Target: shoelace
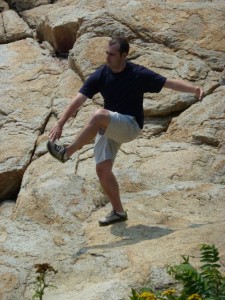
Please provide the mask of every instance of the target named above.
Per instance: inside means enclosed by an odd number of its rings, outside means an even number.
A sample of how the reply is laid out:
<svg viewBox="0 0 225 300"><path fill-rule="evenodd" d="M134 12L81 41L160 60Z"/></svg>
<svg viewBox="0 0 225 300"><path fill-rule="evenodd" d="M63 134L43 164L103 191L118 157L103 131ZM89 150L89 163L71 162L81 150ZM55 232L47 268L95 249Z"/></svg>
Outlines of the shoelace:
<svg viewBox="0 0 225 300"><path fill-rule="evenodd" d="M55 149L58 153L59 152L63 149L61 146L57 145L55 145Z"/></svg>

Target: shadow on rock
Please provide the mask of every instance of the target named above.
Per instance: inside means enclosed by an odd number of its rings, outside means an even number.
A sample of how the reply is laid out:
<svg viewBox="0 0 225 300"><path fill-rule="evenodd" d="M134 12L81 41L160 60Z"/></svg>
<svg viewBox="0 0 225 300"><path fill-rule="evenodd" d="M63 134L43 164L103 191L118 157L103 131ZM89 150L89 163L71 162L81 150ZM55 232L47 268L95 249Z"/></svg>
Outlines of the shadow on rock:
<svg viewBox="0 0 225 300"><path fill-rule="evenodd" d="M153 227L140 224L128 227L126 223L124 223L118 224L118 223L111 226L111 233L116 236L121 236L123 239L123 241L127 241L127 244L134 244L144 240L148 240L160 238L173 232L173 230L156 226L153 226Z"/></svg>
<svg viewBox="0 0 225 300"><path fill-rule="evenodd" d="M174 231L170 229L154 226L153 227L140 224L128 227L126 223L124 222L122 223L117 223L112 225L111 228L111 232L113 235L121 237L121 240L110 243L90 246L84 247L79 250L74 256L78 258L79 256L88 252L89 250L100 249L104 250L105 249L110 249L123 246L135 244L145 240L148 240L157 239L172 233Z"/></svg>

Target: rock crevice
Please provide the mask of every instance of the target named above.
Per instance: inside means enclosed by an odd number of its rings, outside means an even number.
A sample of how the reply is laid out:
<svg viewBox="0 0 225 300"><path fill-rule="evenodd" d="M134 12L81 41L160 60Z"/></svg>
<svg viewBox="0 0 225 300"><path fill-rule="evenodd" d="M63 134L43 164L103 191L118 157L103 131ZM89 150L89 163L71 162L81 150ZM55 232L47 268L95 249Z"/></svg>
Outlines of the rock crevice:
<svg viewBox="0 0 225 300"><path fill-rule="evenodd" d="M1 262L0 279L0 299L28 300L33 297L35 276L34 264L47 262L59 271L54 279L58 289L46 291L45 300L85 299L104 300L127 299L132 288L150 280L161 286L174 283L166 274L165 266L180 261L180 255L198 256L199 243L216 244L224 260L224 204L225 182L225 131L224 43L225 7L223 1L144 1L105 0L91 1L59 0L55 1L43 0L33 1L21 0L0 1L0 106L0 244ZM144 94L145 123L141 134L135 141L121 145L113 170L119 182L121 197L128 214L127 222L103 228L98 226L98 220L110 211L111 207L98 181L93 154L93 142L85 146L65 164L60 164L47 153L46 146L50 129L79 90L86 78L100 65L105 62L105 48L111 36L120 34L127 36L130 42L130 61L143 65L169 78L188 81L197 86L202 86L205 92L204 100L200 103L195 96L164 89L158 94ZM95 110L103 105L101 95L96 95L93 100L87 100L80 110L65 124L59 144L69 144L79 132Z"/></svg>

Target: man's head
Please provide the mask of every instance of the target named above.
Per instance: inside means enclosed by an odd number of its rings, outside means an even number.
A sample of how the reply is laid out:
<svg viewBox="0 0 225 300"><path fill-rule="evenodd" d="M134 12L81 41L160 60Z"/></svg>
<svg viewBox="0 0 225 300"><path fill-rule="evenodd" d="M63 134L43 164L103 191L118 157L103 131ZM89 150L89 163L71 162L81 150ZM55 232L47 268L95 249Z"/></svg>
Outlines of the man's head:
<svg viewBox="0 0 225 300"><path fill-rule="evenodd" d="M110 40L107 48L106 49L106 56L107 54L106 60L108 65L112 70L114 72L121 72L125 67L126 63L126 59L129 52L129 44L125 38L121 37L117 37Z"/></svg>
<svg viewBox="0 0 225 300"><path fill-rule="evenodd" d="M115 37L117 38L113 38L109 41L109 45L111 46L116 45L118 45L118 49L121 55L125 53L127 56L129 52L129 44L127 40L123 37Z"/></svg>

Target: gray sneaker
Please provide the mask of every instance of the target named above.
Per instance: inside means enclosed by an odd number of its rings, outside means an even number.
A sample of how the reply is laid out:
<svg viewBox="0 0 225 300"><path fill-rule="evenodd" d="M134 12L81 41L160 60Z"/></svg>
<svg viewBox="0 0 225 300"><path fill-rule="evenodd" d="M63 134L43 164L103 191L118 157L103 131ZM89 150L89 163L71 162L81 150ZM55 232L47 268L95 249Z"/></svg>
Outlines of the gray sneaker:
<svg viewBox="0 0 225 300"><path fill-rule="evenodd" d="M65 158L66 148L62 146L60 146L54 143L55 142L48 141L47 144L47 148L50 154L55 158L61 162L64 163L70 158Z"/></svg>
<svg viewBox="0 0 225 300"><path fill-rule="evenodd" d="M99 220L99 225L102 226L106 226L117 222L126 221L128 217L127 218L127 213L125 212L122 214L118 213L115 211L111 211L107 216Z"/></svg>

